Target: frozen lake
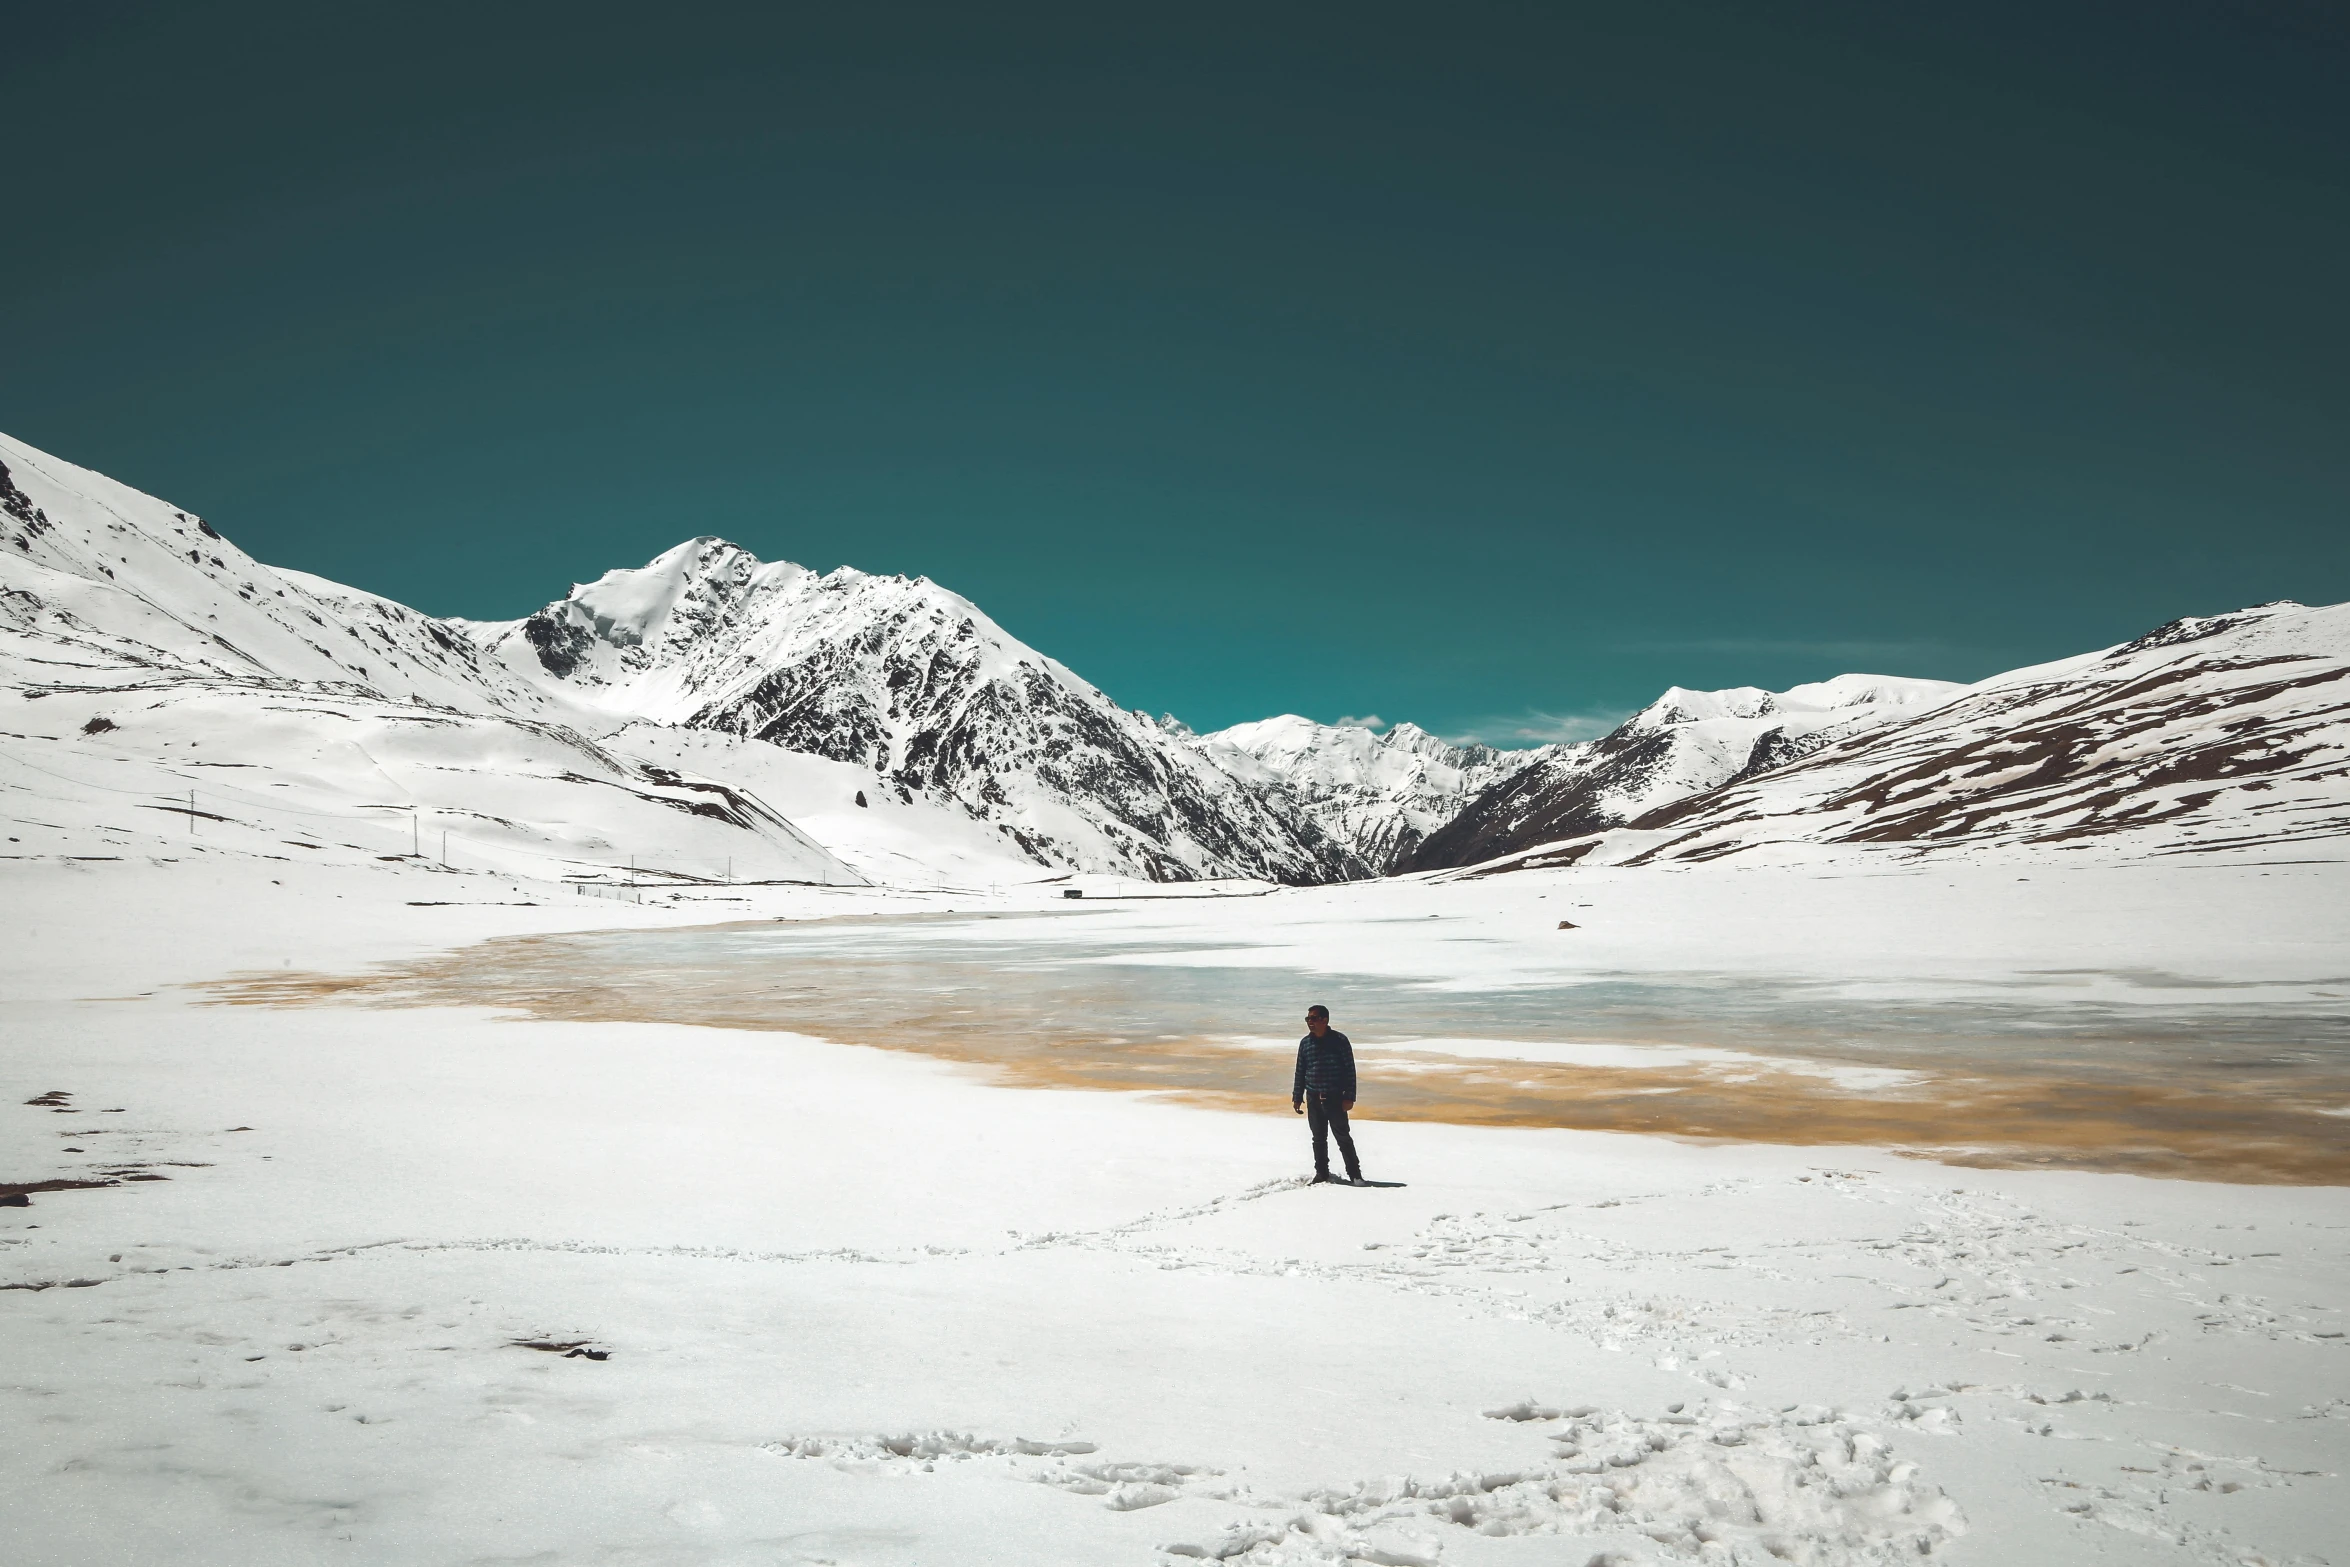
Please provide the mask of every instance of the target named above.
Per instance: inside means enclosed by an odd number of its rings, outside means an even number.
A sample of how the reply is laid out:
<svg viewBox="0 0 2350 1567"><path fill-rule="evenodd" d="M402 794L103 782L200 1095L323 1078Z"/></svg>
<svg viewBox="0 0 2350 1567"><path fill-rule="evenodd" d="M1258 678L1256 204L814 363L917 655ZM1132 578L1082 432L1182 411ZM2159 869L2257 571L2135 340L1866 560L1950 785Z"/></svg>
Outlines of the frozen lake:
<svg viewBox="0 0 2350 1567"><path fill-rule="evenodd" d="M843 918L509 938L430 957L361 979L263 978L231 990L240 1000L310 999L325 991L386 1005L489 1005L538 1018L673 1022L804 1034L979 1063L1021 1084L1170 1092L1209 1102L1283 1109L1292 1046L1308 1003L1324 1002L1355 1041L1364 1070L1363 1117L1577 1127L1757 1141L1883 1144L1967 1163L2051 1164L2266 1181L2339 1181L2350 1176L2350 1002L2307 987L2211 981L2148 970L2049 969L1973 979L1590 971L1461 982L1301 968L1278 947L1134 935L1084 911Z"/></svg>

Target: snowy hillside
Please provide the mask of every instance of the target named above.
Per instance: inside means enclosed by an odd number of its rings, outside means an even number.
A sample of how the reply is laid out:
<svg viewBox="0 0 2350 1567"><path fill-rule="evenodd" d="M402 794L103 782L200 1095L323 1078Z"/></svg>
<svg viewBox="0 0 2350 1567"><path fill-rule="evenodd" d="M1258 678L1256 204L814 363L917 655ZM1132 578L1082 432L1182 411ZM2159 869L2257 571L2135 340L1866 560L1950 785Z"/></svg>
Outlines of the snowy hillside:
<svg viewBox="0 0 2350 1567"><path fill-rule="evenodd" d="M1886 846L1905 850L2023 848L2063 853L2097 849L2134 858L2339 844L2350 832L2350 605L2310 608L2284 601L2218 617L2181 619L2118 647L1994 677L1890 729L1835 734L1805 758L1764 776L1655 808L1616 831L1524 857L1544 863L1686 861L1744 855L1812 857L1838 846Z"/></svg>
<svg viewBox="0 0 2350 1567"><path fill-rule="evenodd" d="M290 862L440 864L554 880L613 879L634 864L653 879L854 882L862 878L764 802L724 783L615 753L558 721L559 706L429 617L373 595L253 561L195 516L0 436L0 760L9 856L251 854Z"/></svg>
<svg viewBox="0 0 2350 1567"><path fill-rule="evenodd" d="M602 738L604 748L637 762L726 781L785 813L793 823L871 883L896 886L1014 886L1056 879L1004 836L948 800L883 790L865 768L719 732L638 722Z"/></svg>
<svg viewBox="0 0 2350 1567"><path fill-rule="evenodd" d="M1261 787L1286 790L1324 829L1381 874L1397 869L1427 835L1451 820L1472 798L1507 778L1543 753L1532 751L1504 751L1481 745L1454 746L1408 722L1377 733L1363 727L1325 725L1292 714L1238 725L1197 738L1194 743L1227 771Z"/></svg>
<svg viewBox="0 0 2350 1567"><path fill-rule="evenodd" d="M1014 639L969 601L923 578L871 576L846 567L821 575L790 563L765 563L725 541L702 537L673 548L641 569L613 571L518 623L461 625L504 670L567 701L587 704L613 718L730 734L863 769L904 803L925 797L957 806L1038 864L1173 880L1237 876L1308 884L1366 875L1364 860L1278 792L1255 790L1149 716L1127 711L1065 667Z"/></svg>
<svg viewBox="0 0 2350 1567"><path fill-rule="evenodd" d="M294 683L374 697L513 716L550 717L554 706L432 618L374 595L254 561L197 516L0 435L0 633L0 678L12 682L68 666L142 680Z"/></svg>
<svg viewBox="0 0 2350 1567"><path fill-rule="evenodd" d="M786 881L855 885L864 879L760 798L730 785L626 758L560 726L495 719L341 693L180 683L0 690L0 784L5 784L9 856L56 854L93 858L235 854L306 864L388 862L556 881L671 883Z"/></svg>
<svg viewBox="0 0 2350 1567"><path fill-rule="evenodd" d="M1602 739L1548 748L1485 789L1398 868L1423 870L1466 865L1624 823L1651 811L1778 767L1840 741L1866 745L1869 734L1943 703L1966 688L1951 682L1847 673L1777 693L1749 686L1700 692L1675 687Z"/></svg>

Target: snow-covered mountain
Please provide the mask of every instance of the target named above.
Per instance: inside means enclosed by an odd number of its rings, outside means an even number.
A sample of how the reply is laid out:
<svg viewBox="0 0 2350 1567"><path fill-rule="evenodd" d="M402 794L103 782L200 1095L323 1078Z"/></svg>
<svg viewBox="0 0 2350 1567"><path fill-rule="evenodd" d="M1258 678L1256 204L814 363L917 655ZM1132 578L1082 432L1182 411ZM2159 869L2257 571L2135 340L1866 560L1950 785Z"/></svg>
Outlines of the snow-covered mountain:
<svg viewBox="0 0 2350 1567"><path fill-rule="evenodd" d="M615 718L730 734L866 769L900 797L950 801L1041 864L1173 880L1238 876L1307 884L1365 875L1366 861L1280 791L1256 789L1148 715L1128 711L1062 665L1013 638L971 602L926 579L766 563L724 540L697 537L638 569L612 571L517 623L464 625L488 655L516 678Z"/></svg>
<svg viewBox="0 0 2350 1567"><path fill-rule="evenodd" d="M1015 640L969 602L929 581L765 563L718 539L690 540L641 569L614 571L515 623L438 620L369 593L253 561L203 520L95 473L0 436L0 685L58 715L95 691L107 698L83 718L105 726L74 739L28 719L27 736L110 753L206 743L162 722L163 706L202 710L213 756L258 774L305 757L347 756L316 803L369 820L420 806L482 818L459 831L561 861L692 860L692 872L857 877L734 781L680 772L685 757L792 791L794 809L839 822L852 857L993 881L1034 871L1080 869L1164 880L1239 876L1316 883L1366 874L1366 864L1281 791L1258 789L1217 765L1182 733L1125 710L1063 666ZM591 777L647 802L781 836L775 854L751 844L687 854L675 834L614 823L569 796ZM758 748L683 744L675 730L737 738ZM421 751L382 740L428 729L442 741ZM155 779L166 800L187 780L173 767ZM351 753L337 748L372 725L391 725ZM545 786L528 802L514 796L523 774ZM456 798L476 770L480 810ZM428 789L401 758L435 774ZM908 857L918 837L938 852ZM769 766L775 749L802 760Z"/></svg>
<svg viewBox="0 0 2350 1567"><path fill-rule="evenodd" d="M1313 883L1367 874L1365 862L1282 791L1255 788L1149 717L1126 711L1059 663L1018 642L969 602L929 581L765 563L718 539L691 540L640 569L611 572L520 622L441 621L372 594L252 560L203 520L112 480L0 436L0 680L19 701L114 693L84 717L110 725L69 743L111 753L205 742L162 723L162 706L200 708L217 758L264 736L280 750L238 761L255 773L329 751L370 724L439 732L447 744L424 765L445 785L476 754L491 774L517 759L554 792L524 809L511 778L485 791L476 836L514 832L558 859L680 858L664 832L594 826L607 812L560 801L590 776L708 817L713 796L674 767L686 752L783 785L820 814L847 807L848 836L898 872L911 868L909 831L934 842L933 868L992 882L1029 867L1180 879L1240 876ZM450 794L397 774L412 748L369 742L358 751L390 758L373 778L355 753L333 795L364 817ZM700 871L855 876L765 807L789 842L780 862L752 846L692 858ZM681 729L761 743L761 751L683 746L661 732ZM816 765L765 766L769 746ZM530 742L488 733L482 726L527 726ZM31 720L25 733L67 743ZM175 770L160 795L181 793Z"/></svg>
<svg viewBox="0 0 2350 1567"><path fill-rule="evenodd" d="M1293 714L1238 725L1196 738L1194 743L1226 771L1264 789L1286 791L1322 828L1354 851L1374 872L1385 873L1402 865L1425 837L1456 816L1468 801L1535 759L1540 752L1499 750L1479 744L1453 745L1408 722L1377 732L1363 727L1321 724Z"/></svg>
<svg viewBox="0 0 2350 1567"><path fill-rule="evenodd" d="M690 879L933 879L999 883L1070 869L1170 880L1242 876L1296 883L1500 862L1700 858L1857 845L2019 844L2157 853L2289 843L2350 833L2350 751L2341 682L2350 671L2350 609L2281 604L2169 626L2127 645L1966 686L1854 674L1783 691L1674 689L1601 740L1515 753L1448 744L1408 724L1383 733L1283 716L1203 736L1127 709L932 581L763 562L723 540L698 538L508 623L438 620L378 596L254 561L197 516L0 435L0 758L21 853L143 843L135 824L173 818L212 848L412 860L446 832L452 857L556 876L595 876L628 864Z"/></svg>
<svg viewBox="0 0 2350 1567"><path fill-rule="evenodd" d="M1562 843L1520 845L1519 864L1810 858L1869 845L1901 852L1988 850L2152 856L2288 849L2350 838L2350 605L2311 608L2282 601L2216 617L2181 619L2117 647L1995 676L1890 726L1834 734L1790 765L1655 807L1612 830Z"/></svg>
<svg viewBox="0 0 2350 1567"><path fill-rule="evenodd" d="M33 669L82 664L163 682L217 680L290 683L480 713L547 718L555 709L542 693L481 656L467 640L426 615L372 594L257 563L199 517L0 434L0 618L18 640L4 657Z"/></svg>
<svg viewBox="0 0 2350 1567"><path fill-rule="evenodd" d="M1601 739L1543 748L1469 802L1397 868L1420 870L1462 866L1628 822L1650 811L1785 765L1822 748L1914 716L1967 689L1953 682L1846 673L1776 693L1749 686L1702 692L1675 687Z"/></svg>
<svg viewBox="0 0 2350 1567"><path fill-rule="evenodd" d="M622 755L562 722L558 704L428 616L372 595L253 561L197 516L0 435L0 764L12 854L152 852L160 831L189 853L236 852L292 861L450 862L556 879L618 870L637 860L661 878L856 882L862 878L768 803L727 783Z"/></svg>

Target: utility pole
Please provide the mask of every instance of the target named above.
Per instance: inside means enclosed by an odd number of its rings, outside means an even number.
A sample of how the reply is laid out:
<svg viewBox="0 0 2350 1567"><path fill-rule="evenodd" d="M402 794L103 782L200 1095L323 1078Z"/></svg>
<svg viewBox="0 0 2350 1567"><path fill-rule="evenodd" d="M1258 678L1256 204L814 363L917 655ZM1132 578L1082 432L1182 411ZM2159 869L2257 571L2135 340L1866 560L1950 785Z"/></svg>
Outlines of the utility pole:
<svg viewBox="0 0 2350 1567"><path fill-rule="evenodd" d="M417 810L413 805L411 810L412 830L412 858L421 859L420 838L420 827Z"/></svg>
<svg viewBox="0 0 2350 1567"><path fill-rule="evenodd" d="M197 832L196 793L192 788L189 794L189 807L188 805L190 829L192 835Z"/></svg>
<svg viewBox="0 0 2350 1567"><path fill-rule="evenodd" d="M448 864L448 831L444 829L441 835L441 851L440 860L445 869Z"/></svg>

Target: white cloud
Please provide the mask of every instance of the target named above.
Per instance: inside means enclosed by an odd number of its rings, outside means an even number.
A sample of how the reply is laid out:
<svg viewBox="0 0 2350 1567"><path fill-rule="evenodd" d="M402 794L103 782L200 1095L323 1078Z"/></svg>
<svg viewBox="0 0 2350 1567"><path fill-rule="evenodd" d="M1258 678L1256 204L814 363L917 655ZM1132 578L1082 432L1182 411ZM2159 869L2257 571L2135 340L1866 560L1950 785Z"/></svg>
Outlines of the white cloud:
<svg viewBox="0 0 2350 1567"><path fill-rule="evenodd" d="M1557 714L1531 709L1515 715L1502 715L1473 722L1451 738L1455 743L1476 742L1507 748L1592 739L1608 733L1630 716L1630 710L1597 710L1571 714Z"/></svg>
<svg viewBox="0 0 2350 1567"><path fill-rule="evenodd" d="M1387 726L1387 721L1375 714L1357 717L1352 716L1340 717L1333 721L1336 727L1357 727L1375 732Z"/></svg>

